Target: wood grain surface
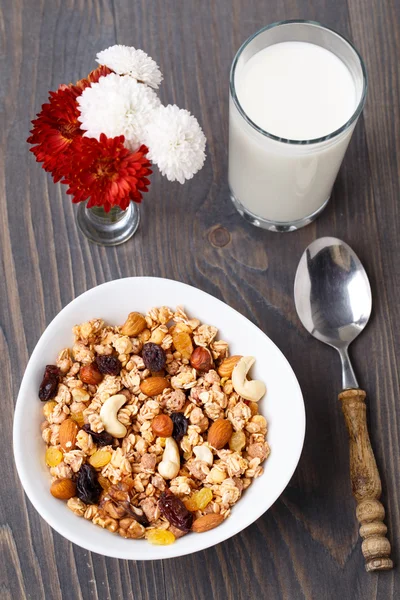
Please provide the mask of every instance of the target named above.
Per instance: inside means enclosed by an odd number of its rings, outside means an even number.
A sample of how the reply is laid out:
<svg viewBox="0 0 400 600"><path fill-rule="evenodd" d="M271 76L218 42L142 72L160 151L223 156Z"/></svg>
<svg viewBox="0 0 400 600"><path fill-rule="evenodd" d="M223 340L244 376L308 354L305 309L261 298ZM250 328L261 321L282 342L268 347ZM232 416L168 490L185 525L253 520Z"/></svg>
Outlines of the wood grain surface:
<svg viewBox="0 0 400 600"><path fill-rule="evenodd" d="M298 600L392 600L400 598L400 477L399 376L396 368L400 359L399 176L400 144L400 5L399 0L100 0L0 0L1 127L0 162L1 301L0 360L1 382L1 529L0 600L44 599L225 600L271 599ZM94 285L120 277L135 275L163 276L190 283L222 299L256 323L278 344L292 365L303 389L307 414L307 434L300 464L284 494L264 516L240 534L214 548L186 557L151 563L120 561L88 553L57 535L38 515L22 491L12 458L12 423L14 402L30 354L49 321L73 298ZM264 232L246 223L230 203L227 184L228 102L228 72L236 49L251 34L267 23L290 18L306 18L320 21L351 38L364 56L369 75L369 92L365 110L356 129L334 191L332 202L316 223L290 235ZM76 229L75 209L63 191L36 164L26 145L31 120L46 100L48 91L87 74L93 67L96 52L116 42L143 48L159 63L164 74L162 99L190 109L199 119L208 138L208 158L204 170L184 187L155 175L143 205L140 230L131 241L117 248L99 248L87 242ZM296 316L292 291L296 265L305 247L316 237L336 235L350 244L364 263L371 279L374 309L370 324L351 350L361 387L367 391L371 440L380 472L395 570L384 573L365 573L350 483L347 434L337 397L340 384L339 360L333 350L309 338Z"/></svg>

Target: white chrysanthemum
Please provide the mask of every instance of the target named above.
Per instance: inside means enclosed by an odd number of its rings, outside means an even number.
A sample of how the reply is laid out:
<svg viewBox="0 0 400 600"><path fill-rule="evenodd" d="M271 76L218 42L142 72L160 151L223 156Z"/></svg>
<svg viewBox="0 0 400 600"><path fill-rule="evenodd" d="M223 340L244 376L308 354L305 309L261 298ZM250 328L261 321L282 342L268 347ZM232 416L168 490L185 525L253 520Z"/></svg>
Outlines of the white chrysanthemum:
<svg viewBox="0 0 400 600"><path fill-rule="evenodd" d="M205 160L205 152L206 138L196 118L186 110L180 109L175 105L161 106L153 113L152 118L147 127L144 142L149 148L148 158L158 166L162 174L172 181L178 180L182 185L186 179L191 179L195 173L201 169Z"/></svg>
<svg viewBox="0 0 400 600"><path fill-rule="evenodd" d="M139 82L144 83L149 86L156 89L158 88L163 78L160 70L156 62L142 50L122 45L114 45L98 53L95 60L100 64L106 66L118 74L123 75L128 75L133 77Z"/></svg>
<svg viewBox="0 0 400 600"><path fill-rule="evenodd" d="M123 77L113 73L99 79L99 81L86 88L77 99L81 115L78 119L81 123L81 128L86 131L85 135L99 139L101 132L108 137L125 136L125 146L134 151L144 142L145 129L152 118L153 113L160 105L160 101L157 95L151 88L137 83L135 79L128 77Z"/></svg>

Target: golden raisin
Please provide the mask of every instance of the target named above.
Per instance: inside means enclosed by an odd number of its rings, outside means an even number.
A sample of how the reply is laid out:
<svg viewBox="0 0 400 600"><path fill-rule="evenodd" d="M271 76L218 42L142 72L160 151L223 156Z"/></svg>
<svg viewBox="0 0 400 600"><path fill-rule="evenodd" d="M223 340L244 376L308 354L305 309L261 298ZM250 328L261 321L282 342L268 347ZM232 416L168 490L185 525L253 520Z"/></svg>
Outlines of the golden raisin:
<svg viewBox="0 0 400 600"><path fill-rule="evenodd" d="M243 431L235 431L232 435L229 441L229 446L230 450L240 453L243 448L245 447L246 443L246 437Z"/></svg>
<svg viewBox="0 0 400 600"><path fill-rule="evenodd" d="M167 530L159 529L151 529L147 534L147 540L151 543L155 545L169 545L175 542L175 537L173 533Z"/></svg>
<svg viewBox="0 0 400 600"><path fill-rule="evenodd" d="M45 458L46 464L50 467L54 467L61 463L63 459L63 454L59 448L55 446L49 446L46 451Z"/></svg>
<svg viewBox="0 0 400 600"><path fill-rule="evenodd" d="M193 512L199 510L204 510L213 498L213 494L211 489L207 488L202 488L202 489L194 493L191 497L184 501L185 505L188 510Z"/></svg>
<svg viewBox="0 0 400 600"><path fill-rule="evenodd" d="M189 359L193 352L193 346L191 338L189 334L185 332L178 332L174 331L172 338L173 338L173 343L177 351L181 354L182 358Z"/></svg>
<svg viewBox="0 0 400 600"><path fill-rule="evenodd" d="M106 491L111 487L111 483L109 479L101 475L98 476L98 481L102 488Z"/></svg>
<svg viewBox="0 0 400 600"><path fill-rule="evenodd" d="M47 420L48 420L52 413L54 409L57 404L55 401L48 401L43 407L43 412Z"/></svg>
<svg viewBox="0 0 400 600"><path fill-rule="evenodd" d="M99 449L90 457L89 462L93 467L98 468L104 467L106 465L110 462L111 458L111 452L108 451L103 449Z"/></svg>
<svg viewBox="0 0 400 600"><path fill-rule="evenodd" d="M84 419L82 411L78 413L72 413L70 414L70 418L77 423L77 424L80 428L83 427L84 423Z"/></svg>

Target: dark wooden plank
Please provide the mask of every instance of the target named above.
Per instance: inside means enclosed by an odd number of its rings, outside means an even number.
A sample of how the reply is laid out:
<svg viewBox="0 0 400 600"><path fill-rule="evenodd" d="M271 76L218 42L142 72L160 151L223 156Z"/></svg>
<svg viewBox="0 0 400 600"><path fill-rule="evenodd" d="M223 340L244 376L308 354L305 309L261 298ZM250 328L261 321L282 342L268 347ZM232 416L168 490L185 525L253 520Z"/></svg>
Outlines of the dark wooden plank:
<svg viewBox="0 0 400 600"><path fill-rule="evenodd" d="M2 466L1 598L88 598L183 599L315 598L392 599L400 596L399 571L371 576L364 572L349 481L346 434L336 397L340 384L339 362L333 351L308 338L296 317L291 291L297 262L305 246L317 236L334 234L350 243L368 268L374 295L374 315L370 325L354 346L353 354L361 382L369 394L371 436L381 472L395 562L399 563L399 422L396 411L398 344L397 330L400 271L395 257L399 248L396 226L398 222L400 118L398 102L400 79L397 63L400 47L399 4L372 0L368 11L360 0L308 2L301 0L260 2L256 0L184 1L168 0L14 1L0 1L0 46L2 119L0 153L1 252L0 275L2 286L0 353L4 412L1 420ZM23 494L10 455L13 405L28 357L43 330L56 313L76 295L99 283L125 275L160 275L191 283L221 298L257 323L281 348L296 371L305 395L308 424L306 442L300 464L285 493L263 517L242 533L215 548L190 556L152 564L119 561L88 553L61 538L42 521ZM247 36L268 22L302 16L319 20L353 38L366 60L371 82L365 117L360 120L334 192L333 201L317 223L289 236L263 232L245 223L230 204L226 181L228 72L234 53ZM75 227L74 209L63 191L34 163L25 143L31 119L46 99L47 91L83 75L93 67L95 52L116 42L141 47L158 61L164 74L162 99L189 109L200 119L208 139L208 160L201 174L182 187L154 174L151 189L143 204L141 229L130 242L114 250L95 247L82 238Z"/></svg>

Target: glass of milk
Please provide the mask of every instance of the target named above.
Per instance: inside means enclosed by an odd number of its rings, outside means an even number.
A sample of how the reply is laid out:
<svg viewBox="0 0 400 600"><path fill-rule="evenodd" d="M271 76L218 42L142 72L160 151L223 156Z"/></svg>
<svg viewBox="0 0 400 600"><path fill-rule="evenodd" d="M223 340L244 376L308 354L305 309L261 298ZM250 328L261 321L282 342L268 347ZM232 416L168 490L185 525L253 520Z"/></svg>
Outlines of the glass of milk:
<svg viewBox="0 0 400 600"><path fill-rule="evenodd" d="M306 21L284 21L267 26L248 39L237 52L230 72L229 183L232 200L240 214L253 224L274 231L293 231L308 224L318 216L328 203L333 185L358 118L364 106L367 87L367 78L364 64L356 49L341 35L317 23Z"/></svg>

